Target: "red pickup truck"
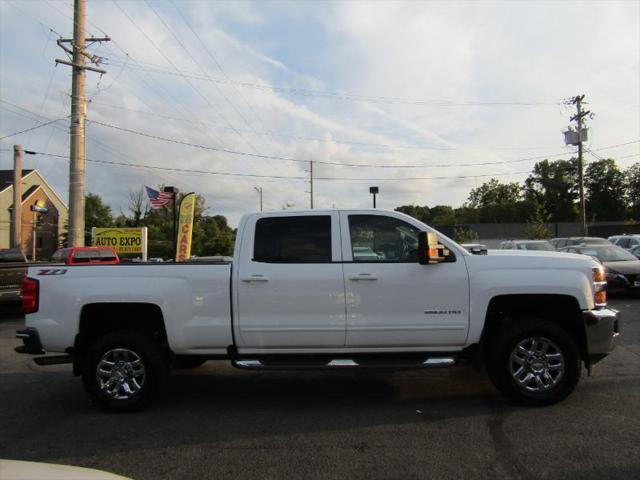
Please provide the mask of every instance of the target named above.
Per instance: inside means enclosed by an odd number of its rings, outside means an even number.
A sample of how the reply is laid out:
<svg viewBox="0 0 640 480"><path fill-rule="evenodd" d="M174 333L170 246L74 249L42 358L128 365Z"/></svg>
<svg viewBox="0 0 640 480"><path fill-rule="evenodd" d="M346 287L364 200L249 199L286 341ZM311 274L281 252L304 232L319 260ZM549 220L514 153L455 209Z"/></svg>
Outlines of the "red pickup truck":
<svg viewBox="0 0 640 480"><path fill-rule="evenodd" d="M57 262L63 262L68 265L88 265L111 264L116 264L120 263L120 259L112 247L71 247L57 250L52 257L52 261Z"/></svg>

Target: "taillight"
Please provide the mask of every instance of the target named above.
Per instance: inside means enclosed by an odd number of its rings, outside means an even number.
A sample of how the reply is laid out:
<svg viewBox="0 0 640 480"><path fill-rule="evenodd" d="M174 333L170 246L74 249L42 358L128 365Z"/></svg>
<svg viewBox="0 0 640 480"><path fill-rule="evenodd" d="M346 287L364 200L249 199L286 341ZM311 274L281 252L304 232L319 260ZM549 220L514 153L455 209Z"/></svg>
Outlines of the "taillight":
<svg viewBox="0 0 640 480"><path fill-rule="evenodd" d="M592 275L594 290L594 302L596 307L606 307L607 303L607 295L606 291L607 285L604 268L601 266L592 268Z"/></svg>
<svg viewBox="0 0 640 480"><path fill-rule="evenodd" d="M35 279L28 277L23 278L22 291L22 300L23 312L26 314L34 313L38 311L39 303L39 281Z"/></svg>

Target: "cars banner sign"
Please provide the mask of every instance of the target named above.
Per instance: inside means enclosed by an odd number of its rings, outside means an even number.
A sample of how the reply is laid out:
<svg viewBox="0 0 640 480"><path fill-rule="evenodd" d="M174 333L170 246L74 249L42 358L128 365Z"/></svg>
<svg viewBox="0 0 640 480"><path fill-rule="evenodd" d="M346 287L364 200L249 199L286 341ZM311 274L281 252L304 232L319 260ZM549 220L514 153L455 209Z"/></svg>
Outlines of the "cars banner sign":
<svg viewBox="0 0 640 480"><path fill-rule="evenodd" d="M143 260L146 260L147 252L147 227L131 228L119 228L115 227L107 228L100 228L94 227L92 230L92 246L106 246L111 247L119 254L141 254Z"/></svg>
<svg viewBox="0 0 640 480"><path fill-rule="evenodd" d="M183 197L180 203L177 240L176 262L184 262L190 258L191 250L193 227L193 222L197 196L195 193L189 193Z"/></svg>

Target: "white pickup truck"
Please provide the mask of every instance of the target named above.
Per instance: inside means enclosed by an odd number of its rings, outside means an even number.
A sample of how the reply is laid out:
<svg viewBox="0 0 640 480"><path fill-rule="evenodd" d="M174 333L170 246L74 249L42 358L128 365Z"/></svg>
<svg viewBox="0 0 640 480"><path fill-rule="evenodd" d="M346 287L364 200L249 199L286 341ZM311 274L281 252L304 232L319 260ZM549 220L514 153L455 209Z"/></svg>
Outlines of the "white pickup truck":
<svg viewBox="0 0 640 480"><path fill-rule="evenodd" d="M612 351L619 328L618 311L606 308L606 284L602 266L585 256L550 252L494 252L477 257L422 223L399 212L376 210L324 210L267 212L244 215L239 225L232 263L132 264L89 266L30 266L22 289L27 328L16 333L25 342L16 351L33 354L58 352L64 355L36 357L37 364L72 363L74 373L81 376L89 397L107 409L119 411L138 409L148 404L165 382L171 368L197 367L208 359L227 359L240 369L286 369L425 368L467 363L485 369L498 390L518 401L539 406L563 400L577 385L583 362L588 368Z"/></svg>

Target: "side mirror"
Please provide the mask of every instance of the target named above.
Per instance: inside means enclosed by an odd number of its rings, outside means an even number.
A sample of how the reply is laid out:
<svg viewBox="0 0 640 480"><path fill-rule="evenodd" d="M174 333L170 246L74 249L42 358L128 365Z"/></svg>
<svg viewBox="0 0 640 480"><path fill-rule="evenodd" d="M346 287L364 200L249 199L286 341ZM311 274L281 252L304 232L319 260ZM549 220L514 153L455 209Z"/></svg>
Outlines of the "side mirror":
<svg viewBox="0 0 640 480"><path fill-rule="evenodd" d="M420 265L435 264L444 262L450 254L449 250L438 242L437 234L430 232L418 232L418 261Z"/></svg>

